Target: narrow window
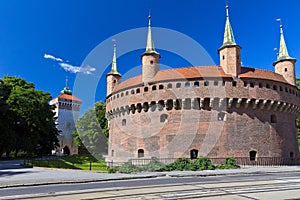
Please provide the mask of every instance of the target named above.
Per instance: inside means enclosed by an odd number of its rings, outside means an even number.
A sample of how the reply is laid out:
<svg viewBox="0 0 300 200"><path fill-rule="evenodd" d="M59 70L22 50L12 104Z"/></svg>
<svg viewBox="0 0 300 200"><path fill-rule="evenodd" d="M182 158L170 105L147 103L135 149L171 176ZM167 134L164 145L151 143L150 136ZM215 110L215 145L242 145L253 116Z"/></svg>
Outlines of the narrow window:
<svg viewBox="0 0 300 200"><path fill-rule="evenodd" d="M163 123L167 122L168 116L167 114L162 114L160 117L160 122Z"/></svg>
<svg viewBox="0 0 300 200"><path fill-rule="evenodd" d="M237 82L235 81L233 81L232 84L233 87L236 87L237 86Z"/></svg>
<svg viewBox="0 0 300 200"><path fill-rule="evenodd" d="M275 85L273 85L273 90L277 90L277 86Z"/></svg>
<svg viewBox="0 0 300 200"><path fill-rule="evenodd" d="M280 88L280 91L284 91L283 90L282 86L278 87Z"/></svg>
<svg viewBox="0 0 300 200"><path fill-rule="evenodd" d="M287 72L287 68L285 68L284 71Z"/></svg>
<svg viewBox="0 0 300 200"><path fill-rule="evenodd" d="M250 87L254 88L254 83L252 82L250 82Z"/></svg>
<svg viewBox="0 0 300 200"><path fill-rule="evenodd" d="M247 87L248 83L244 81L244 87Z"/></svg>
<svg viewBox="0 0 300 200"><path fill-rule="evenodd" d="M138 158L140 158L144 157L144 150L142 149L138 149Z"/></svg>
<svg viewBox="0 0 300 200"><path fill-rule="evenodd" d="M190 88L190 83L188 82L185 83L185 88Z"/></svg>
<svg viewBox="0 0 300 200"><path fill-rule="evenodd" d="M116 81L115 79L113 82L114 87L115 86L117 82Z"/></svg>
<svg viewBox="0 0 300 200"><path fill-rule="evenodd" d="M292 152L290 152L290 158L294 158L294 153Z"/></svg>
<svg viewBox="0 0 300 200"><path fill-rule="evenodd" d="M180 88L181 87L181 83L176 83L176 88Z"/></svg>
<svg viewBox="0 0 300 200"><path fill-rule="evenodd" d="M151 59L150 64L153 65L154 63L153 59L152 61Z"/></svg>
<svg viewBox="0 0 300 200"><path fill-rule="evenodd" d="M250 161L255 161L256 160L256 156L257 152L253 150L249 152Z"/></svg>
<svg viewBox="0 0 300 200"><path fill-rule="evenodd" d="M168 89L171 89L172 88L172 84L170 82L167 86Z"/></svg>
<svg viewBox="0 0 300 200"><path fill-rule="evenodd" d="M222 59L225 60L225 56L223 54Z"/></svg>
<svg viewBox="0 0 300 200"><path fill-rule="evenodd" d="M259 84L259 88L262 88L262 84L260 82Z"/></svg>
<svg viewBox="0 0 300 200"><path fill-rule="evenodd" d="M276 115L271 115L270 119L271 123L277 123L277 119Z"/></svg>
<svg viewBox="0 0 300 200"><path fill-rule="evenodd" d="M111 151L111 155L113 158L114 154L114 150Z"/></svg>
<svg viewBox="0 0 300 200"><path fill-rule="evenodd" d="M199 82L197 81L198 82L194 82L194 87L199 87Z"/></svg>
<svg viewBox="0 0 300 200"><path fill-rule="evenodd" d="M117 98L119 98L119 94L117 94Z"/></svg>
<svg viewBox="0 0 300 200"><path fill-rule="evenodd" d="M122 126L125 126L126 124L126 119L122 119Z"/></svg>
<svg viewBox="0 0 300 200"><path fill-rule="evenodd" d="M134 94L135 93L134 90L131 90L131 94Z"/></svg>
<svg viewBox="0 0 300 200"><path fill-rule="evenodd" d="M160 90L164 89L164 85L159 85L159 90Z"/></svg>
<svg viewBox="0 0 300 200"><path fill-rule="evenodd" d="M145 87L144 90L144 92L148 92L148 87Z"/></svg>
<svg viewBox="0 0 300 200"><path fill-rule="evenodd" d="M209 86L209 82L207 81L205 81L204 84L204 86Z"/></svg>
<svg viewBox="0 0 300 200"><path fill-rule="evenodd" d="M127 97L129 93L127 90L125 94Z"/></svg>
<svg viewBox="0 0 300 200"><path fill-rule="evenodd" d="M121 94L121 97L125 96L124 95L123 91Z"/></svg>
<svg viewBox="0 0 300 200"><path fill-rule="evenodd" d="M218 115L218 121L225 121L225 113L223 112L219 112Z"/></svg>
<svg viewBox="0 0 300 200"><path fill-rule="evenodd" d="M266 84L266 88L270 88L270 84Z"/></svg>
<svg viewBox="0 0 300 200"><path fill-rule="evenodd" d="M153 91L156 90L156 85L152 86L152 89Z"/></svg>
<svg viewBox="0 0 300 200"><path fill-rule="evenodd" d="M226 82L227 81L222 81L222 86L225 86Z"/></svg>
<svg viewBox="0 0 300 200"><path fill-rule="evenodd" d="M138 89L140 88L136 89L136 93L140 93L140 89Z"/></svg>
<svg viewBox="0 0 300 200"><path fill-rule="evenodd" d="M214 81L214 86L218 86L218 81Z"/></svg>
<svg viewBox="0 0 300 200"><path fill-rule="evenodd" d="M190 159L197 159L198 155L198 150L196 149L192 149L190 152Z"/></svg>

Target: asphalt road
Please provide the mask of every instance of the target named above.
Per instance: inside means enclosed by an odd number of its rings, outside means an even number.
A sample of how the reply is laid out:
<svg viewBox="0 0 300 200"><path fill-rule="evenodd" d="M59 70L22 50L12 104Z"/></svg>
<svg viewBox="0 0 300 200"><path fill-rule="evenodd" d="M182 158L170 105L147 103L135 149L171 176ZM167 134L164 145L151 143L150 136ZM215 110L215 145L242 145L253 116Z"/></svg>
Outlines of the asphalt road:
<svg viewBox="0 0 300 200"><path fill-rule="evenodd" d="M102 192L108 190L112 192L110 193L116 194L123 189L130 188L131 190L141 188L149 188L154 187L160 189L167 186L171 186L173 189L176 185L180 187L187 186L192 186L197 185L204 186L208 184L221 184L229 186L234 183L238 185L241 183L247 183L254 186L259 182L266 181L276 181L276 183L283 183L287 185L294 182L300 181L300 172L291 172L287 173L282 173L242 175L219 176L183 178L185 177L163 177L147 179L133 180L108 181L102 182L81 183L67 184L63 184L45 185L25 187L20 187L4 188L0 189L0 199L7 199L30 198L38 196L52 196L73 193L81 193ZM276 188L276 185L270 183L272 189ZM299 186L299 196L300 198L300 184ZM287 190L285 186L283 190ZM267 185L267 182L262 185ZM298 190L297 186L295 190Z"/></svg>

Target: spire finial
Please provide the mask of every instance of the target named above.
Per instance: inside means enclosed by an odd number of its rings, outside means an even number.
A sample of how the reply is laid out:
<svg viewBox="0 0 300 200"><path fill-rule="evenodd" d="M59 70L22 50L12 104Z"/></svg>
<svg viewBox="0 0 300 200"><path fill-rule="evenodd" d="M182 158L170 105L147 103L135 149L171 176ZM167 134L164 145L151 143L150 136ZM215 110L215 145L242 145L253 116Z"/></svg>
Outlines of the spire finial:
<svg viewBox="0 0 300 200"><path fill-rule="evenodd" d="M68 88L68 76L66 76L66 86L64 87Z"/></svg>
<svg viewBox="0 0 300 200"><path fill-rule="evenodd" d="M72 91L69 89L68 84L68 76L66 76L66 84L64 88L61 92L61 94L67 94L72 95Z"/></svg>
<svg viewBox="0 0 300 200"><path fill-rule="evenodd" d="M226 20L225 29L224 33L223 46L232 45L236 45L232 29L229 18L229 10L228 1L226 1Z"/></svg>
<svg viewBox="0 0 300 200"><path fill-rule="evenodd" d="M151 26L151 9L149 9L148 20L148 26Z"/></svg>
<svg viewBox="0 0 300 200"><path fill-rule="evenodd" d="M117 69L117 63L116 58L117 60L116 51L116 47L117 47L116 43L116 39L112 39L113 45L113 54L112 63L111 72L110 70L109 74L120 75L120 74Z"/></svg>
<svg viewBox="0 0 300 200"><path fill-rule="evenodd" d="M229 17L229 9L228 0L226 0L226 17Z"/></svg>

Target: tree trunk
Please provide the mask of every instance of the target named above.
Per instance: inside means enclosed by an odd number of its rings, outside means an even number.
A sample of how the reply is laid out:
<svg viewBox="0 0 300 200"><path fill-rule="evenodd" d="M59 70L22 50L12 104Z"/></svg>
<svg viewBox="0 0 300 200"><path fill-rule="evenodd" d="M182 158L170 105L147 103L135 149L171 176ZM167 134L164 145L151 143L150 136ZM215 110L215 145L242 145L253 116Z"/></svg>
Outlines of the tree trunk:
<svg viewBox="0 0 300 200"><path fill-rule="evenodd" d="M6 158L10 158L10 155L11 151L10 150L6 150Z"/></svg>

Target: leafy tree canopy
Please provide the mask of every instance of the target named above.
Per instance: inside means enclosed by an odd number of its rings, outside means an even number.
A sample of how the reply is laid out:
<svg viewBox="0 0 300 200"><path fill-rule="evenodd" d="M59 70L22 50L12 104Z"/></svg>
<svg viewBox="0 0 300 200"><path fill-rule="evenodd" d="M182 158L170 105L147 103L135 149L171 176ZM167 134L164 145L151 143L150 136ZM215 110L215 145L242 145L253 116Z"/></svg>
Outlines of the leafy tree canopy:
<svg viewBox="0 0 300 200"><path fill-rule="evenodd" d="M96 102L94 106L97 118L97 120L99 123L103 133L106 137L109 137L108 122L108 121L105 116L106 114L106 104L101 101L97 102Z"/></svg>
<svg viewBox="0 0 300 200"><path fill-rule="evenodd" d="M55 114L53 111L54 107L49 105L51 98L51 94L35 89L34 83L27 83L24 79L6 76L2 79L0 79L0 157L4 151L8 157L11 151L17 152L22 151L32 154L43 154L50 153L51 149L55 148L58 144L57 136L58 132L56 128L54 116Z"/></svg>
<svg viewBox="0 0 300 200"><path fill-rule="evenodd" d="M92 155L98 159L100 159L101 158L103 154L107 154L107 138L104 133L97 119L96 113L94 108L89 108L84 114L76 123L76 131L73 132L74 142L80 147L84 146Z"/></svg>

